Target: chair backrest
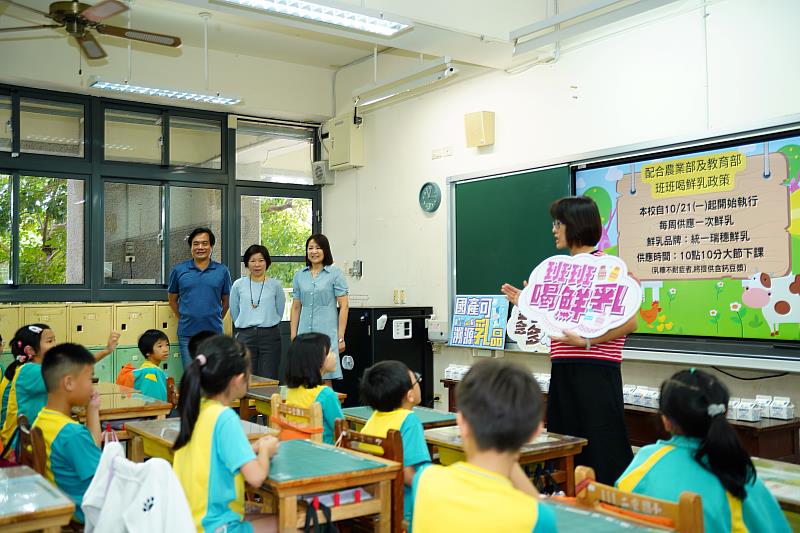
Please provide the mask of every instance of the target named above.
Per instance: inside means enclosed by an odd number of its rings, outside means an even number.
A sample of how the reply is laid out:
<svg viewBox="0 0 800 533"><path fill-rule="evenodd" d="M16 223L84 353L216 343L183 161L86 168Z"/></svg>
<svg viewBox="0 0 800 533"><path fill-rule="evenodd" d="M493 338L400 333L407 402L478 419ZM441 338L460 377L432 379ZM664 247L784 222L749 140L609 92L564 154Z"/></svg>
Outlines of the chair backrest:
<svg viewBox="0 0 800 533"><path fill-rule="evenodd" d="M576 504L596 510L609 511L633 522L648 526L685 533L702 533L704 529L703 521L702 500L698 494L686 491L681 493L678 503L631 493L597 482L592 468L578 465L575 470L576 494Z"/></svg>
<svg viewBox="0 0 800 533"><path fill-rule="evenodd" d="M167 402L172 404L174 408L177 407L178 399L178 395L176 387L174 377L167 377Z"/></svg>
<svg viewBox="0 0 800 533"><path fill-rule="evenodd" d="M270 427L280 431L279 440L309 439L312 441L321 443L323 436L323 421L321 405L317 402L313 402L309 408L304 408L285 404L278 393L271 395L271 404Z"/></svg>
<svg viewBox="0 0 800 533"><path fill-rule="evenodd" d="M396 430L389 430L385 438L371 436L347 428L347 421L338 418L335 422L335 441L345 448L375 455L403 464L403 451L402 438L400 432ZM391 531L396 532L403 531L404 505L404 470L400 469L392 482L392 526ZM362 443L370 446L362 447Z"/></svg>
<svg viewBox="0 0 800 533"><path fill-rule="evenodd" d="M31 427L25 415L19 415L18 419L19 437L19 463L30 467L41 475L45 476L46 464L46 451L44 439L41 429L36 427Z"/></svg>

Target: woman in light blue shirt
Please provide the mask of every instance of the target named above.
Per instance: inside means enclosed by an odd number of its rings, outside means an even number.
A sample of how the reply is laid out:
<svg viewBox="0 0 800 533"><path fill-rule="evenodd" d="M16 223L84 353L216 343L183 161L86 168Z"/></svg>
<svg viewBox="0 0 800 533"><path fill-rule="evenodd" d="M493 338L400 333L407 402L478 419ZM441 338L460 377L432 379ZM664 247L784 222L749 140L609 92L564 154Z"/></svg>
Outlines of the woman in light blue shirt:
<svg viewBox="0 0 800 533"><path fill-rule="evenodd" d="M267 276L267 271L271 263L270 255L266 247L256 244L249 247L244 253L243 262L250 274L237 280L233 284L230 297L230 309L235 331L234 335L250 349L253 373L259 376L277 379L282 351L281 338L278 326L283 315L285 304L285 295L280 282Z"/></svg>
<svg viewBox="0 0 800 533"><path fill-rule="evenodd" d="M346 348L344 339L349 307L348 286L343 273L337 266L333 265L333 259L328 238L321 234L314 234L306 242L306 267L295 273L293 281L293 299L291 313L291 339L302 333L315 332L327 334L331 341L331 349L336 355L336 371L322 375L329 387L332 379L342 379L342 375L339 354Z"/></svg>

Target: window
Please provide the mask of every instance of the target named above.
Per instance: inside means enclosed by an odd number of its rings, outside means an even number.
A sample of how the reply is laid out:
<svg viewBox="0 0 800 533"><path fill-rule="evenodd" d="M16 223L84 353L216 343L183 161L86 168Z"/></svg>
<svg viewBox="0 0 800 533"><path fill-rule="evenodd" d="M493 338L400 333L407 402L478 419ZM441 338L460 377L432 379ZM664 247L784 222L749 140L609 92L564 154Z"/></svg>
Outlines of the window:
<svg viewBox="0 0 800 533"><path fill-rule="evenodd" d="M243 195L240 196L241 218L241 254L252 244L263 244L269 251L273 262L267 274L281 281L284 287L291 287L293 276L296 271L305 266L305 241L314 232L313 215L313 198L282 196ZM242 276L246 271L241 264Z"/></svg>
<svg viewBox="0 0 800 533"><path fill-rule="evenodd" d="M221 169L222 126L220 121L171 116L169 124L170 137L169 144L170 156L169 160L170 165L216 169Z"/></svg>
<svg viewBox="0 0 800 533"><path fill-rule="evenodd" d="M310 128L285 126L241 120L237 122L236 139L236 166L237 180L287 183L313 185L313 176L312 169L314 130Z"/></svg>
<svg viewBox="0 0 800 533"><path fill-rule="evenodd" d="M163 186L129 183L105 182L104 187L104 280L105 284L159 284L163 282L162 209Z"/></svg>
<svg viewBox="0 0 800 533"><path fill-rule="evenodd" d="M11 98L7 96L0 95L0 151L11 151L12 133L12 124L11 119L12 115Z"/></svg>
<svg viewBox="0 0 800 533"><path fill-rule="evenodd" d="M11 193L12 177L7 174L0 174L0 283L12 283L11 270L11 259L12 249L11 245L12 231L12 220L11 205L12 197Z"/></svg>
<svg viewBox="0 0 800 533"><path fill-rule="evenodd" d="M154 164L162 164L162 119L160 114L152 114L110 109L106 109L104 124L104 156L106 160Z"/></svg>
<svg viewBox="0 0 800 533"><path fill-rule="evenodd" d="M26 98L20 98L20 148L22 153L55 155L84 158L84 106L80 104L57 102Z"/></svg>
<svg viewBox="0 0 800 533"><path fill-rule="evenodd" d="M84 217L85 201L83 180L32 176L19 176L19 284L84 284Z"/></svg>
<svg viewBox="0 0 800 533"><path fill-rule="evenodd" d="M198 227L208 227L214 232L216 240L213 250L212 260L222 261L223 240L222 225L222 193L221 189L193 187L170 187L169 202L169 225L170 229L169 250L169 263L170 267L191 257L190 251L187 239L192 230Z"/></svg>

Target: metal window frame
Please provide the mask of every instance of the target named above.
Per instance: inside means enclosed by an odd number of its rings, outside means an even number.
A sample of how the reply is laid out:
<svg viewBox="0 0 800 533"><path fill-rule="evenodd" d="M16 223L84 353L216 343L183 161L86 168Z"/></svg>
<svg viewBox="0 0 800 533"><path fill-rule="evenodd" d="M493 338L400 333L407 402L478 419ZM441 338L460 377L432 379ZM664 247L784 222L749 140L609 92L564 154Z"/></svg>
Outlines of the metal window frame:
<svg viewBox="0 0 800 533"><path fill-rule="evenodd" d="M239 221L236 230L236 240L235 245L237 265L241 262L242 257L241 226L240 222L242 218L241 203L242 196L280 197L310 199L312 203L312 226L310 235L320 233L322 229L321 219L322 199L321 188L317 186L308 186L289 184L256 185L257 182L242 181L237 183L235 194L236 201L235 212L235 220ZM272 263L289 263L300 262L305 263L306 255L271 255Z"/></svg>
<svg viewBox="0 0 800 533"><path fill-rule="evenodd" d="M54 297L47 301L65 301L84 294L89 290L91 282L90 277L91 249L85 244L90 242L90 229L93 225L92 211L89 207L89 202L91 183L91 176L61 172L38 172L26 170L19 170L7 171L0 166L0 172L11 177L12 198L11 203L11 234L12 249L10 258L11 262L10 268L12 283L0 285L0 301L4 301L5 290L12 290L22 297L29 295L32 300L36 300L39 294L46 293ZM20 176L41 177L51 179L75 180L83 182L83 237L84 241L83 258L83 283L77 284L36 284L18 283L20 278Z"/></svg>
<svg viewBox="0 0 800 533"><path fill-rule="evenodd" d="M165 282L169 274L169 194L172 187L216 188L222 190L222 246L219 251L221 261L234 271L239 261L240 226L235 217L240 216L239 201L239 186L248 194L273 195L277 192L284 196L311 197L315 216L312 224L314 233L321 231L322 196L320 187L286 184L270 184L266 188L252 182L237 182L235 164L236 143L235 114L144 103L26 87L0 83L0 94L11 96L12 114L12 152L0 152L0 170L12 176L16 173L61 178L84 180L84 285L0 285L0 303L52 302L75 301L96 302L158 300L166 300L166 283L150 286L105 284L103 276L104 248L104 183L108 181L162 185L163 189L161 210L164 235L162 246ZM82 158L45 154L20 153L20 98L30 98L58 103L76 103L84 105L84 153ZM162 128L164 144L160 163L153 164L104 160L105 109L163 115ZM171 117L192 118L219 121L221 169L169 166L169 121ZM320 158L319 124L290 122L249 116L242 119L282 125L307 127L313 131L313 160ZM12 256L19 253L19 200L12 197ZM18 279L17 265L12 261L11 270L14 281ZM275 258L304 261L304 257ZM18 186L12 186L12 194L18 194Z"/></svg>

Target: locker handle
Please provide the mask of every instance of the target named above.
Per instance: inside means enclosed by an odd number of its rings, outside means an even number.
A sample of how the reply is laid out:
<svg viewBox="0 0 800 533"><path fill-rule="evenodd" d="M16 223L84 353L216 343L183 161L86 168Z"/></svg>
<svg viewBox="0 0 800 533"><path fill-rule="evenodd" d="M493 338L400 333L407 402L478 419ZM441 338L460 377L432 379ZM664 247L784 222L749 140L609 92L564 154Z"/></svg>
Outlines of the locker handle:
<svg viewBox="0 0 800 533"><path fill-rule="evenodd" d="M127 329L127 324L123 323L121 325L121 330L124 331Z"/></svg>
<svg viewBox="0 0 800 533"><path fill-rule="evenodd" d="M82 330L82 325L77 325L76 327L76 331L79 332L83 331Z"/></svg>

